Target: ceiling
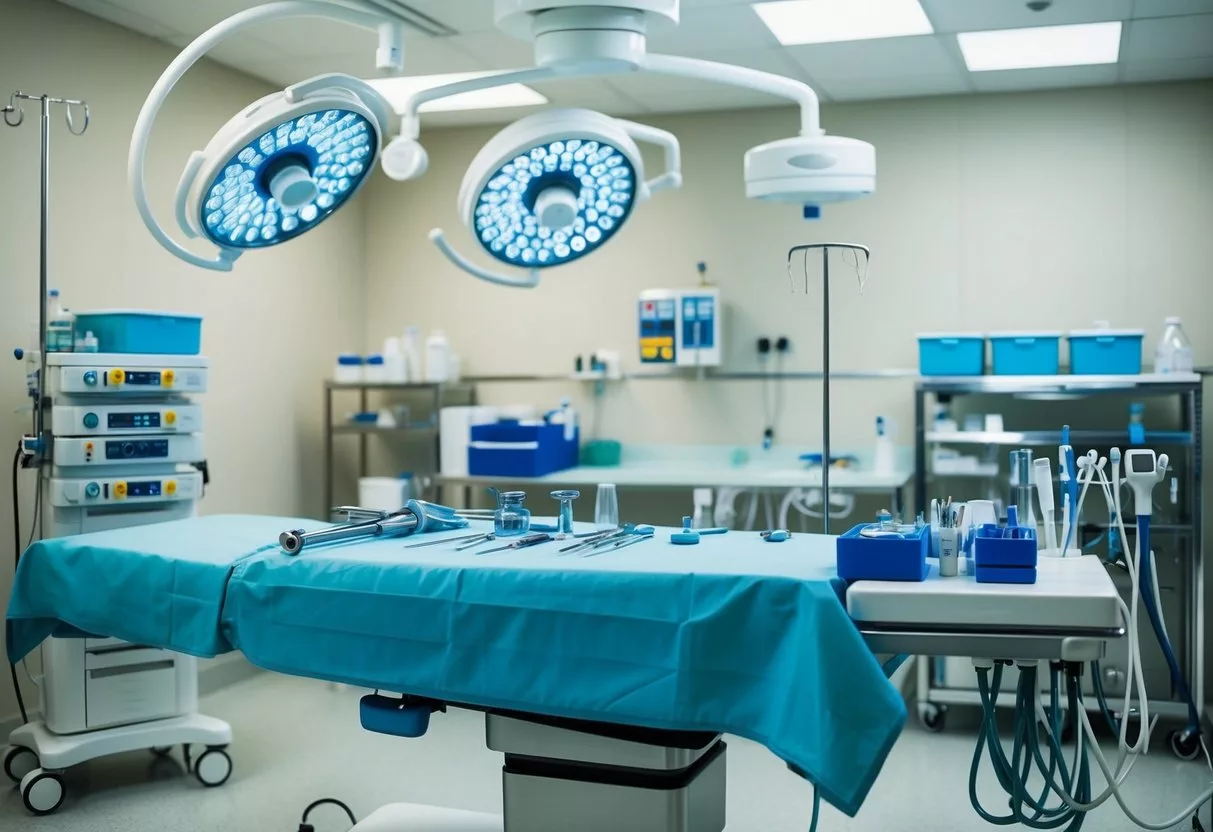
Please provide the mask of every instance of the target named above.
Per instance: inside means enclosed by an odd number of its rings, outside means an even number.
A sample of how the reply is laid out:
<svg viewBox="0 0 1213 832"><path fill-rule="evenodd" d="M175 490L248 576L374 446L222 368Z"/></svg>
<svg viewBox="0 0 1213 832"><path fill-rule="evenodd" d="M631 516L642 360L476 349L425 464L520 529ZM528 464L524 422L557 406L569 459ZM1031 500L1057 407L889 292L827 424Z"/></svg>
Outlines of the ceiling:
<svg viewBox="0 0 1213 832"><path fill-rule="evenodd" d="M1022 0L920 0L935 30L934 35L782 47L745 0L682 0L682 25L662 25L649 34L650 51L722 61L789 76L810 83L825 100L840 101L1161 81L1213 77L1213 0L1056 0L1048 11L1030 12ZM282 87L323 72L337 71L374 78L375 34L342 24L301 18L259 26L238 35L210 52L212 59ZM1124 20L1120 62L1110 65L969 73L957 47L955 32L1106 21ZM498 32L493 25L493 0L405 0L409 5L459 32L453 36L435 39L410 31L406 38L405 71L411 75L517 68L533 65L531 45ZM775 100L763 94L701 82L646 74L619 78L565 81L535 85L554 104L584 106L618 116L770 106ZM177 46L183 46L208 27L235 12L260 3L255 0L62 0L67 5ZM528 111L524 109L435 113L425 118L429 125L505 122Z"/></svg>

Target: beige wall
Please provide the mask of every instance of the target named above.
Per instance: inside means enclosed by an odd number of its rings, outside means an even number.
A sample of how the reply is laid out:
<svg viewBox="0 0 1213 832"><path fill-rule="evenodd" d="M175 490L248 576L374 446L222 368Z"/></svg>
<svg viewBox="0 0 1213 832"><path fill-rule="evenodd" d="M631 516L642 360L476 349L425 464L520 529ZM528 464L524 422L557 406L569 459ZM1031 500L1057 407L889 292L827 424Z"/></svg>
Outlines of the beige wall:
<svg viewBox="0 0 1213 832"><path fill-rule="evenodd" d="M789 335L796 349L788 368L819 369L821 361L819 271L813 271L811 294L790 295L785 254L796 243L832 240L862 242L874 251L870 279L862 296L845 268L837 263L832 297L833 365L839 369L903 368L916 365L915 333L929 330L1085 327L1097 318L1145 329L1149 357L1167 314L1182 314L1200 364L1213 364L1213 82L909 100L825 106L821 119L829 132L866 139L877 146L879 174L875 199L826 209L821 222L805 223L795 210L745 200L741 164L746 148L793 133L796 113L779 109L654 118L651 123L674 131L683 143L685 186L640 207L628 227L597 255L547 275L536 292L491 287L453 269L425 239L432 226L443 225L459 248L485 264L456 215L455 196L469 161L494 131L490 129L435 130L423 137L432 158L429 174L417 183L372 182L368 212L368 346L409 322L445 329L469 373L558 373L570 369L573 355L606 346L621 349L629 369L637 368L635 300L642 288L693 285L695 261L705 260L727 303L725 369L756 370L753 342L760 335ZM747 382L635 381L610 390L602 406L602 434L628 442L756 443L764 423L760 384ZM902 444L913 441L911 381L838 381L833 391L835 443L869 446L876 414L894 417ZM818 383L791 383L779 435L785 441L819 449L821 407ZM554 402L568 385L483 385L484 400ZM632 510L668 522L690 506L684 493ZM1113 428L1125 424L1124 402L1097 416Z"/></svg>
<svg viewBox="0 0 1213 832"><path fill-rule="evenodd" d="M137 217L126 184L126 157L133 124L147 91L175 54L171 48L47 0L0 0L0 95L14 89L89 100L93 124L82 138L68 135L60 112L54 114L52 135L51 284L62 289L67 305L78 309L128 306L187 311L204 315L204 352L212 359L212 389L202 398L213 481L201 510L210 513L244 510L292 515L313 511L320 502L320 385L337 351L362 340L364 303L361 205L356 203L313 234L290 245L248 257L227 274L202 271L176 260L153 241ZM37 321L39 134L36 110L27 110L26 123L16 130L0 126L0 151L5 161L0 217L0 327L4 350L24 344ZM148 169L155 210L172 225L170 200L185 159L239 108L269 91L267 85L206 62L193 70L173 94L153 135ZM13 414L24 402L24 367L12 359L0 361L0 433L8 450L28 425L28 414ZM7 601L10 583L11 514L10 477L7 466L0 483L0 546L6 554L0 572L0 610ZM0 722L16 711L6 672L0 684ZM32 493L32 476L25 474L20 487L24 496ZM27 499L22 513L27 532L31 508ZM36 702L36 691L27 687L27 702Z"/></svg>

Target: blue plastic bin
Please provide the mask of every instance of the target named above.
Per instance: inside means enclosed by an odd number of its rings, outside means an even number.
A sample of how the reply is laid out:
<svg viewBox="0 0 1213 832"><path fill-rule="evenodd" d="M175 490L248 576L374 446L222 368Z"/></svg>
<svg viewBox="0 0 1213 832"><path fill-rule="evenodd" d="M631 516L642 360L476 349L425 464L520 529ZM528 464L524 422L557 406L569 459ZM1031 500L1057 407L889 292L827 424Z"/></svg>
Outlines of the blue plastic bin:
<svg viewBox="0 0 1213 832"><path fill-rule="evenodd" d="M533 423L522 423L516 420L504 420L496 423L472 426L468 456L468 467L470 475L513 477L537 477L577 466L579 454L579 430L574 430L572 441L565 440L565 426L561 424Z"/></svg>
<svg viewBox="0 0 1213 832"><path fill-rule="evenodd" d="M861 530L871 524L861 522L836 540L836 568L839 576L847 581L864 580L925 581L929 571L927 560L930 531L928 527L904 537L867 538L860 535Z"/></svg>
<svg viewBox="0 0 1213 832"><path fill-rule="evenodd" d="M1018 527L1014 529L1015 537L1011 537L1011 528L987 524L977 531L974 543L974 557L976 565L1003 568L1010 567L1033 568L1037 565L1038 551L1038 540L1034 529L1027 527Z"/></svg>
<svg viewBox="0 0 1213 832"><path fill-rule="evenodd" d="M984 374L985 365L985 335L978 333L930 333L918 335L920 374L926 376L967 376Z"/></svg>
<svg viewBox="0 0 1213 832"><path fill-rule="evenodd" d="M977 583L1028 584L1035 584L1037 580L1037 569L1033 567L1011 567L977 566L975 572L975 579Z"/></svg>
<svg viewBox="0 0 1213 832"><path fill-rule="evenodd" d="M993 375L1057 375L1060 365L1060 332L1002 332L990 334Z"/></svg>
<svg viewBox="0 0 1213 832"><path fill-rule="evenodd" d="M202 317L144 310L105 310L75 313L75 328L78 333L92 332L98 340L98 350L103 353L179 355L196 355L200 353Z"/></svg>
<svg viewBox="0 0 1213 832"><path fill-rule="evenodd" d="M1115 375L1125 375L1140 374L1142 365L1142 344L1144 337L1144 330L1125 330L1097 329L1070 332L1068 336L1070 348L1070 365L1072 374Z"/></svg>

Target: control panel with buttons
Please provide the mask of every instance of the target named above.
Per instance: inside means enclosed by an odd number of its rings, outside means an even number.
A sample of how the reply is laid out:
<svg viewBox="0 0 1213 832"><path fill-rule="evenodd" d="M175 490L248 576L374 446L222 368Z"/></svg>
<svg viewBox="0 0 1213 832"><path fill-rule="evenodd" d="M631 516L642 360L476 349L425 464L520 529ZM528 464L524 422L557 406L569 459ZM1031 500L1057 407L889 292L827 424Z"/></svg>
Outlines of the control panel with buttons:
<svg viewBox="0 0 1213 832"><path fill-rule="evenodd" d="M195 471L182 471L169 476L142 477L134 475L124 475L120 477L74 478L52 478L49 482L49 498L52 506L64 508L97 505L191 501L200 498L202 493L202 474Z"/></svg>
<svg viewBox="0 0 1213 832"><path fill-rule="evenodd" d="M116 438L56 437L53 452L54 464L60 468L93 465L125 465L202 462L204 458L202 433L170 435L141 435Z"/></svg>
<svg viewBox="0 0 1213 832"><path fill-rule="evenodd" d="M52 398L62 395L82 395L161 396L166 393L183 394L206 392L209 365L205 358L194 356L156 356L86 353L49 353L48 358L48 376Z"/></svg>
<svg viewBox="0 0 1213 832"><path fill-rule="evenodd" d="M122 404L55 405L52 410L52 432L59 436L128 434L137 433L188 433L202 430L202 410L199 405L182 403Z"/></svg>

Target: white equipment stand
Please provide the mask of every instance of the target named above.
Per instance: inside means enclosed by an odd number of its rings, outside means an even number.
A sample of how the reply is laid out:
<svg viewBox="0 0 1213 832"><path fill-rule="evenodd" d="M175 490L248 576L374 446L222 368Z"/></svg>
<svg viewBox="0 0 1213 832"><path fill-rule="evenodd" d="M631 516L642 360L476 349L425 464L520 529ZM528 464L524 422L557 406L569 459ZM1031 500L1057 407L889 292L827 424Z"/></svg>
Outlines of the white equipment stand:
<svg viewBox="0 0 1213 832"><path fill-rule="evenodd" d="M1085 663L1102 659L1110 642L1115 642L1126 634L1116 587L1098 557L1039 558L1037 584L978 584L970 574L940 579L936 563L924 582L857 581L847 589L847 610L873 652L880 654L963 657L988 659L1073 661ZM942 715L919 714L926 726ZM925 672L925 663L920 662L920 672Z"/></svg>
<svg viewBox="0 0 1213 832"><path fill-rule="evenodd" d="M182 394L205 392L209 362L202 357L53 352L47 356L47 392L51 401L52 469L41 476L42 498L49 511L49 538L155 523L193 516L203 488L202 472L187 463L202 462L201 411ZM35 816L57 811L65 796L62 772L69 767L106 755L142 749L165 755L176 745L183 746L188 767L190 745L204 745L204 750L193 762L193 773L204 786L222 786L233 768L225 747L232 741L229 724L197 713L197 666L193 657L112 638L49 638L42 646L41 718L12 731L3 763L6 775L18 783L24 805Z"/></svg>
<svg viewBox="0 0 1213 832"><path fill-rule="evenodd" d="M490 711L486 716L487 747L505 754L503 773L504 816L403 803L384 806L353 827L355 832L548 832L619 832L721 832L725 825L726 747L719 735L702 732L675 732Z"/></svg>

